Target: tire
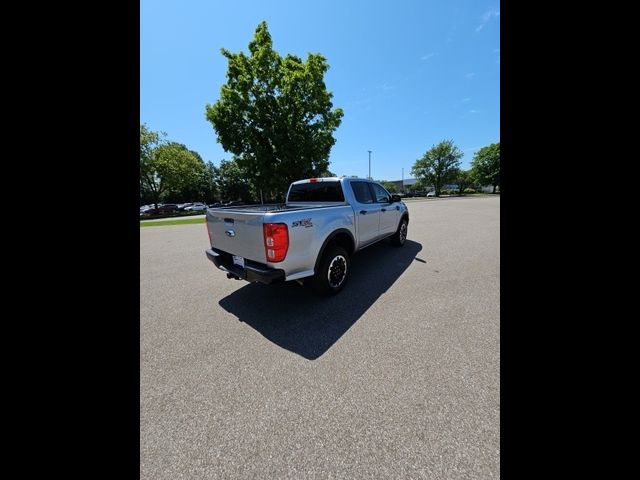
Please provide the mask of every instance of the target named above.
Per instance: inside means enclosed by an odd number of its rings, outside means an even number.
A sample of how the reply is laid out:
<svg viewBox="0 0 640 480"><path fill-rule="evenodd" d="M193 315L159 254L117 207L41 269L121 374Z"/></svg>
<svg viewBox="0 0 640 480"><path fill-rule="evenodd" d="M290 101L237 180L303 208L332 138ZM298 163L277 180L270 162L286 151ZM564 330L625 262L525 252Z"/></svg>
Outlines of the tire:
<svg viewBox="0 0 640 480"><path fill-rule="evenodd" d="M395 234L391 237L391 241L392 245L399 247L403 246L406 240L408 228L408 221L406 217L403 217L401 220L397 230Z"/></svg>
<svg viewBox="0 0 640 480"><path fill-rule="evenodd" d="M324 295L330 295L339 293L344 287L347 282L351 267L349 255L345 249L337 245L330 245L325 251L319 265L318 270L311 283L313 289L318 293Z"/></svg>

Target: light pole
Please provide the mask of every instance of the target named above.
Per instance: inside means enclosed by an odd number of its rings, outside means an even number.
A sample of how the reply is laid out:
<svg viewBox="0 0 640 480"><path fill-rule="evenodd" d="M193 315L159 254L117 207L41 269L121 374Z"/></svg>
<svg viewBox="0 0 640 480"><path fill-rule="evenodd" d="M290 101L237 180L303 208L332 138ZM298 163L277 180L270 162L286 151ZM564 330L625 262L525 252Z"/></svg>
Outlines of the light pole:
<svg viewBox="0 0 640 480"><path fill-rule="evenodd" d="M370 150L368 150L369 156L369 173L368 178L371 179L371 155L372 151Z"/></svg>

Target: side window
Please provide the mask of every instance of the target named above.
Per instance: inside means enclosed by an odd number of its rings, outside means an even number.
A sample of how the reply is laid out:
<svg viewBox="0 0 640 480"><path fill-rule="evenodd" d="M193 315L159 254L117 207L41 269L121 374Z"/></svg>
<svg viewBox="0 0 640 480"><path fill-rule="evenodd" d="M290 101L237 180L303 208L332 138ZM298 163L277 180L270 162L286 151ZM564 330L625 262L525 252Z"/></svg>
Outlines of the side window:
<svg viewBox="0 0 640 480"><path fill-rule="evenodd" d="M350 182L352 188L357 201L364 204L370 204L374 203L374 199L370 190L367 182Z"/></svg>
<svg viewBox="0 0 640 480"><path fill-rule="evenodd" d="M375 194L376 203L389 203L390 199L390 194L381 186L375 183L372 183L371 186L373 190L374 196Z"/></svg>

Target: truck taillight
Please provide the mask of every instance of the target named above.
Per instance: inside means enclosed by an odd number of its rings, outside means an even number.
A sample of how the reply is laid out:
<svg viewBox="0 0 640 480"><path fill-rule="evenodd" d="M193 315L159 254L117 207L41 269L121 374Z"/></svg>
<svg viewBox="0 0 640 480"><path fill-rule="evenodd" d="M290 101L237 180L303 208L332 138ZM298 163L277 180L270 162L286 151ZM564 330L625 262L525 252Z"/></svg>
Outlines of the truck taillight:
<svg viewBox="0 0 640 480"><path fill-rule="evenodd" d="M283 223L268 223L263 225L264 239L265 253L267 262L280 262L285 259L288 249L289 244L288 229L287 225Z"/></svg>

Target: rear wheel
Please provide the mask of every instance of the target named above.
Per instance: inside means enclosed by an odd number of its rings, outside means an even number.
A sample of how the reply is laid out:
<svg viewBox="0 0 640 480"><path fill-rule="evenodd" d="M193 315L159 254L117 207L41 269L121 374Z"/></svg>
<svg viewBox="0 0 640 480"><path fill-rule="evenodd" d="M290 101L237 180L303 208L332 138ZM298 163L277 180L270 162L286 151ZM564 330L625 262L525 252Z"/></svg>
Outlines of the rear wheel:
<svg viewBox="0 0 640 480"><path fill-rule="evenodd" d="M403 246L406 240L408 229L408 222L406 218L402 218L395 234L391 238L391 243L395 246Z"/></svg>
<svg viewBox="0 0 640 480"><path fill-rule="evenodd" d="M327 248L324 253L319 265L318 270L312 281L312 287L319 293L328 295L332 294L336 294L342 290L347 281L350 270L350 260L347 251L343 248L337 245L332 245Z"/></svg>

